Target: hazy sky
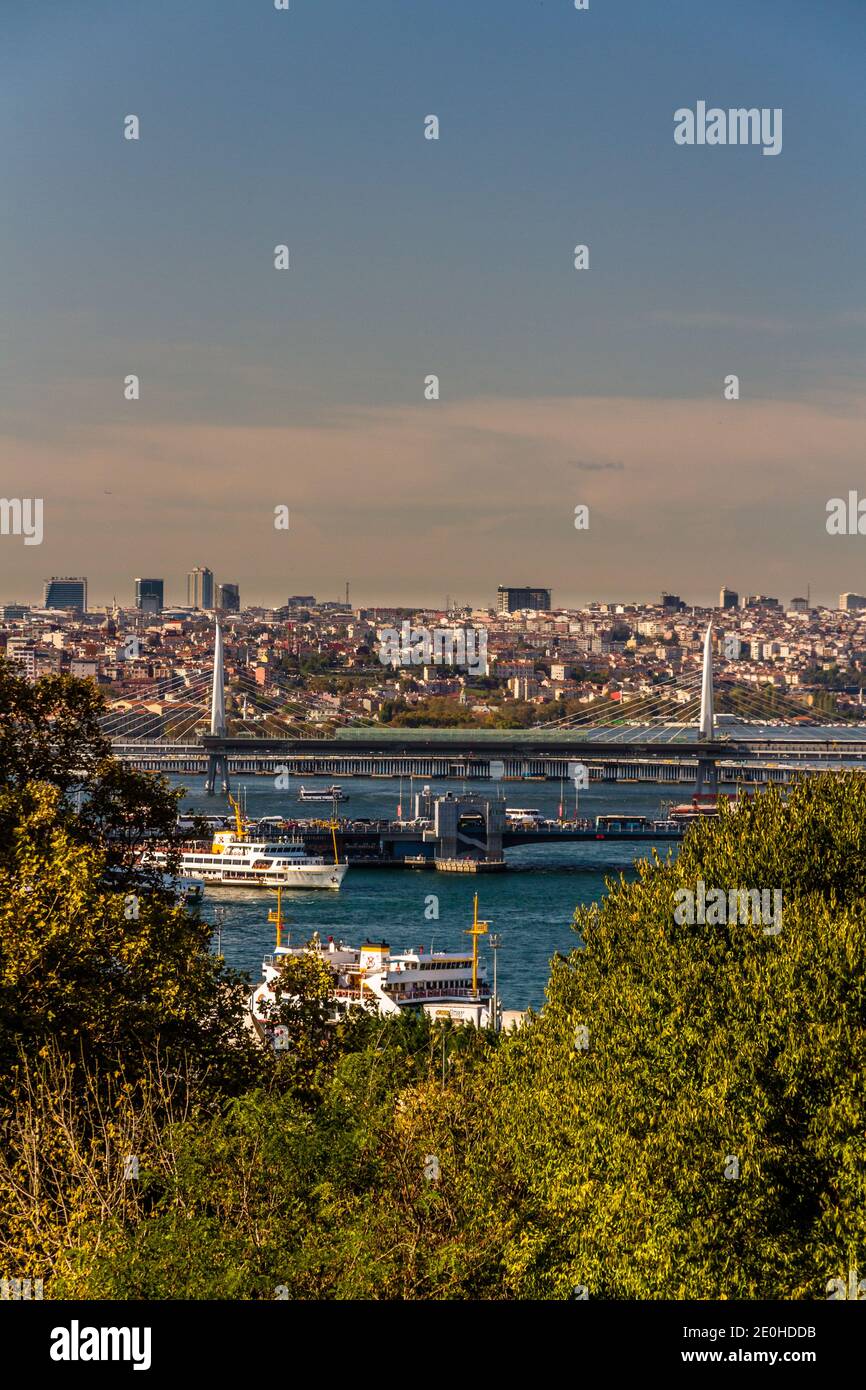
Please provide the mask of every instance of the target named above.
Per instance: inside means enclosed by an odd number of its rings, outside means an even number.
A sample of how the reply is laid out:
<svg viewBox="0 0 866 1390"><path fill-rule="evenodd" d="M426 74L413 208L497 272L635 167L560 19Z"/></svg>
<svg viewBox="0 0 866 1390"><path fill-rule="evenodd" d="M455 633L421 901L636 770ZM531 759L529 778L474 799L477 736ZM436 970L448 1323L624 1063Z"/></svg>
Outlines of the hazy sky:
<svg viewBox="0 0 866 1390"><path fill-rule="evenodd" d="M86 573L92 603L131 602L134 575L164 576L169 601L185 602L185 571L205 563L251 602L280 602L296 591L337 598L349 578L354 602L492 602L497 583L550 584L559 603L654 596L664 587L707 602L724 582L743 591L834 601L840 590L866 591L866 536L827 536L826 500L866 487L864 213L866 3L854 0L593 0L585 13L568 0L301 0L279 13L271 0L7 0L0 12L3 284L0 496L44 498L44 544L0 535L0 599L38 600L45 575ZM783 152L768 158L756 147L677 147L673 138L675 109L708 106L783 108ZM141 400L123 400L126 374L141 376ZM726 374L740 375L741 400L722 399ZM590 245L590 270L573 269L575 244ZM127 114L141 118L140 141L122 138ZM290 246L290 270L274 270L274 246ZM574 530L574 507L590 505L590 530ZM290 506L290 531L273 529L276 505ZM424 378L439 375L441 399L424 400ZM440 140L423 138L428 114L439 116Z"/></svg>

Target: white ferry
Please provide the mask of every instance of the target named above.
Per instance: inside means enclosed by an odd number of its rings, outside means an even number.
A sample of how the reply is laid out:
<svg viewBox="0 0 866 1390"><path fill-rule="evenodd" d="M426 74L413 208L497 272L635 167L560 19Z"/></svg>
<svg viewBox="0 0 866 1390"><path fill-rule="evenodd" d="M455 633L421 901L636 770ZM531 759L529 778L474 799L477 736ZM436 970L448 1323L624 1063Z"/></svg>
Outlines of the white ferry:
<svg viewBox="0 0 866 1390"><path fill-rule="evenodd" d="M316 889L339 890L349 865L338 861L336 838L333 828L334 862L330 863L322 856L308 854L302 840L272 840L264 837L251 839L237 802L230 798L236 821L235 830L216 830L210 850L191 848L180 853L179 875L184 883L202 883L225 887L245 887ZM149 863L163 863L166 857L162 852L142 856Z"/></svg>
<svg viewBox="0 0 866 1390"><path fill-rule="evenodd" d="M334 784L324 789L307 789L301 784L298 793L298 800L305 802L343 802L349 799L340 785Z"/></svg>
<svg viewBox="0 0 866 1390"><path fill-rule="evenodd" d="M249 1011L267 1039L278 1049L286 1030L272 1021L272 1010L277 1001L277 986L286 960L312 955L327 963L334 983L329 997L334 1021L356 1006L383 1016L396 1016L403 1012L421 1012L435 1019L466 1023L476 1027L496 1027L496 1010L493 994L478 965L478 937L486 933L490 923L478 922L476 894L473 927L466 932L474 939L472 952L434 952L427 956L422 950L407 950L393 954L387 942L366 942L355 948L331 937L323 944L317 932L307 944L296 946L280 944L284 925L279 900L276 914L270 913L268 919L277 923L277 942L274 952L263 959L263 979L252 991Z"/></svg>
<svg viewBox="0 0 866 1390"><path fill-rule="evenodd" d="M544 823L544 816L538 808L528 808L506 807L505 815L507 824L528 828L538 828Z"/></svg>

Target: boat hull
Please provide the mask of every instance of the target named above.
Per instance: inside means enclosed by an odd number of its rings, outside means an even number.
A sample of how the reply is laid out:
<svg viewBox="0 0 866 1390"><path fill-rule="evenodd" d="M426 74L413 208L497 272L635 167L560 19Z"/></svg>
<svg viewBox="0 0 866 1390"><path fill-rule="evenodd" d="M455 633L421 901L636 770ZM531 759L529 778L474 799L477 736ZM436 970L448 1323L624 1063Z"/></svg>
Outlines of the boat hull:
<svg viewBox="0 0 866 1390"><path fill-rule="evenodd" d="M277 887L300 889L339 891L348 868L346 864L286 867L280 870L256 871L251 869L224 871L218 867L182 867L183 880L204 884L210 888L259 888L271 890Z"/></svg>

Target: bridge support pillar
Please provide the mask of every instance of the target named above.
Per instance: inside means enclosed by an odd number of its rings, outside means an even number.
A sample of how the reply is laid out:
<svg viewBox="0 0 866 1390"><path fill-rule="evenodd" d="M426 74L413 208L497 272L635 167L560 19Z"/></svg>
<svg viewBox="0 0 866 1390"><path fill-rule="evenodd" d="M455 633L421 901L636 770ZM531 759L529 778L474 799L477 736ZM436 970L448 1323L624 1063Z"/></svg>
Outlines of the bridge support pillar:
<svg viewBox="0 0 866 1390"><path fill-rule="evenodd" d="M718 772L715 759L710 757L703 757L699 755L695 792L697 796L704 795L718 795Z"/></svg>
<svg viewBox="0 0 866 1390"><path fill-rule="evenodd" d="M228 763L228 757L224 750L214 751L208 753L206 777L204 791L206 795L211 796L215 794L216 784L219 779L222 793L227 795L230 789Z"/></svg>
<svg viewBox="0 0 866 1390"><path fill-rule="evenodd" d="M461 848L477 851L474 857L495 861L502 860L505 820L504 804L500 801L491 801L479 796L465 796L457 797L448 794L434 800L434 829L437 839L436 856L447 859L457 858ZM463 813L473 813L483 819L483 829L480 837L477 832L470 834L461 829L460 821Z"/></svg>

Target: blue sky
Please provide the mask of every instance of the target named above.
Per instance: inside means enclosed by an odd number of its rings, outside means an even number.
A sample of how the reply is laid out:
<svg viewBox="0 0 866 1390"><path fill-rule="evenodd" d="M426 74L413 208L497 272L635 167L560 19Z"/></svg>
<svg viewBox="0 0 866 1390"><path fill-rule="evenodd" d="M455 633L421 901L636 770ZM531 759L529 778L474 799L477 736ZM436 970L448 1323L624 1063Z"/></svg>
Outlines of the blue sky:
<svg viewBox="0 0 866 1390"><path fill-rule="evenodd" d="M134 574L162 573L177 600L185 570L205 562L253 599L278 601L291 591L336 592L348 576L359 601L433 599L446 589L481 603L503 582L551 583L561 601L650 595L664 584L705 600L725 582L788 597L810 581L821 598L866 585L862 539L825 536L824 501L863 480L864 185L866 6L858 2L593 0L584 14L568 0L333 0L293 0L286 14L266 0L49 0L1 18L4 211L0 220L4 291L2 414L5 494L45 497L46 541L37 549L0 536L0 595L33 599L45 573L88 572L95 602L128 597ZM672 113L701 99L718 106L782 107L785 145L776 159L750 148L677 148ZM293 508L289 537L269 534L267 516L283 501ZM591 531L576 539L568 518L581 500L592 506ZM721 401L725 373L741 376L741 401ZM125 373L141 374L142 400L123 401ZM575 243L590 244L591 271L573 271ZM122 140L123 116L140 115L141 141ZM423 402L423 377L440 375L441 401ZM292 270L273 270L273 246L290 245ZM707 553L708 517L718 518L720 554ZM422 139L427 113L441 119L439 142Z"/></svg>

